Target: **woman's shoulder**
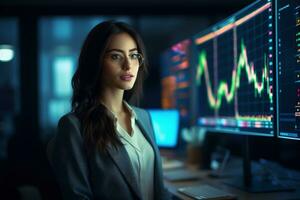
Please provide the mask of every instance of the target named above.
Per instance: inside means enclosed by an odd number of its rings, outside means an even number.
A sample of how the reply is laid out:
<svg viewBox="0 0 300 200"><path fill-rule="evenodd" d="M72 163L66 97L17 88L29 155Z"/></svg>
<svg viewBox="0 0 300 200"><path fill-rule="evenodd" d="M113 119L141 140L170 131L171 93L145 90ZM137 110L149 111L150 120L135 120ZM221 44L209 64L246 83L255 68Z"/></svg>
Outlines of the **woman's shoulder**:
<svg viewBox="0 0 300 200"><path fill-rule="evenodd" d="M141 121L148 120L149 120L149 116L150 118L148 111L145 109L139 107L133 106L131 106L135 113L137 118Z"/></svg>
<svg viewBox="0 0 300 200"><path fill-rule="evenodd" d="M61 117L59 120L59 122L73 121L76 122L78 121L79 123L79 120L75 113L71 112L70 112L68 113L67 113L62 116Z"/></svg>
<svg viewBox="0 0 300 200"><path fill-rule="evenodd" d="M72 126L76 128L79 128L80 124L80 122L78 118L75 113L71 112L67 113L60 118L58 122L58 128L61 127Z"/></svg>
<svg viewBox="0 0 300 200"><path fill-rule="evenodd" d="M64 115L59 119L59 120L57 128L56 133L53 138L49 141L47 148L47 154L51 164L55 163L57 159L61 157L62 155L66 153L66 149L70 149L67 151L71 151L74 148L80 148L83 142L82 139L80 129L79 121L78 119L74 113L68 113Z"/></svg>
<svg viewBox="0 0 300 200"><path fill-rule="evenodd" d="M55 143L63 145L67 145L65 144L71 142L81 143L82 138L81 133L81 126L78 117L73 113L67 113L60 118L57 126L56 133L53 139L54 139Z"/></svg>
<svg viewBox="0 0 300 200"><path fill-rule="evenodd" d="M147 113L147 110L139 107L133 106L131 106L131 107L137 115L143 115L141 116L147 115L148 111Z"/></svg>

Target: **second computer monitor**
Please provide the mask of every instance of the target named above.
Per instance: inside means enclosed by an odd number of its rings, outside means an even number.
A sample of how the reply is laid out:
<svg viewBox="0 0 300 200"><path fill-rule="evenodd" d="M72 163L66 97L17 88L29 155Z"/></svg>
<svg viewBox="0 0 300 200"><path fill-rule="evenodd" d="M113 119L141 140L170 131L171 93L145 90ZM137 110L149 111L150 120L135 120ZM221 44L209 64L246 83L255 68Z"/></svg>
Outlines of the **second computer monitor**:
<svg viewBox="0 0 300 200"><path fill-rule="evenodd" d="M278 65L277 78L277 104L278 136L281 138L300 140L300 2L296 0L277 0L276 9L277 33L278 37L276 41L277 51L277 61Z"/></svg>

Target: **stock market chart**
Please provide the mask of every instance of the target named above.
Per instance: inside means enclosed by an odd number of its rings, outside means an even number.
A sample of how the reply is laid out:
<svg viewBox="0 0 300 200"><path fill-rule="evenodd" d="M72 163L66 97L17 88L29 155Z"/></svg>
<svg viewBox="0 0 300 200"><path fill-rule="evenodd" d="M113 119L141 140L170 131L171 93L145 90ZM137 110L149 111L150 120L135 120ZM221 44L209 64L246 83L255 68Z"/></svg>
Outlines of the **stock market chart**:
<svg viewBox="0 0 300 200"><path fill-rule="evenodd" d="M204 31L197 35L194 40L197 50L197 63L195 77L197 88L197 124L201 126L209 129L225 131L235 133L262 135L270 136L274 135L273 125L274 117L273 83L274 51L274 35L272 2L268 0L256 2L227 19Z"/></svg>

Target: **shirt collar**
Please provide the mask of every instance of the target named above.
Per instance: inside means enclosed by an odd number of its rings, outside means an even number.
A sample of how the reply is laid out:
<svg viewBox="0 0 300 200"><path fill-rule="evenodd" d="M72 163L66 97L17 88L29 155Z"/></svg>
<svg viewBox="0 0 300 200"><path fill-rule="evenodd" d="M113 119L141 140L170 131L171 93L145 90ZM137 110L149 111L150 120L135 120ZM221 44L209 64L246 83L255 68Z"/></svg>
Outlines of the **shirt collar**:
<svg viewBox="0 0 300 200"><path fill-rule="evenodd" d="M137 116L135 112L131 106L124 100L123 103L128 110L131 116L131 122L135 121L137 118ZM116 127L117 119L116 114L109 109L105 104L101 102L101 103L109 112L113 117L114 119L114 123Z"/></svg>
<svg viewBox="0 0 300 200"><path fill-rule="evenodd" d="M126 106L129 111L131 115L131 118L137 119L137 116L135 112L131 106L125 101L123 101L124 105Z"/></svg>

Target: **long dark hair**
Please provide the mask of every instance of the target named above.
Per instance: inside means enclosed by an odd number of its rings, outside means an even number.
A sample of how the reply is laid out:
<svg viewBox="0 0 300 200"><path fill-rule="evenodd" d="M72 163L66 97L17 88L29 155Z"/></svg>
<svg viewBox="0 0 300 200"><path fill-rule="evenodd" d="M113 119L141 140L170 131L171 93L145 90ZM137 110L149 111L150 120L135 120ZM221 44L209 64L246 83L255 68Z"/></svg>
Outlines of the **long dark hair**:
<svg viewBox="0 0 300 200"><path fill-rule="evenodd" d="M72 79L73 94L72 99L72 111L79 119L81 123L82 133L87 150L93 150L94 146L102 152L107 150L108 145L111 145L116 148L121 144L120 140L116 132L114 118L104 105L101 104L99 98L102 95L98 88L102 88L100 79L102 71L102 65L105 52L109 42L110 37L114 34L123 33L129 34L136 42L138 51L143 55L144 59L142 66L140 66L135 84L131 90L125 91L124 98L131 103L138 104L142 93L143 81L147 73L147 61L144 44L142 41L140 36L127 24L122 22L106 21L95 26L89 33L82 47L79 58L77 69Z"/></svg>

